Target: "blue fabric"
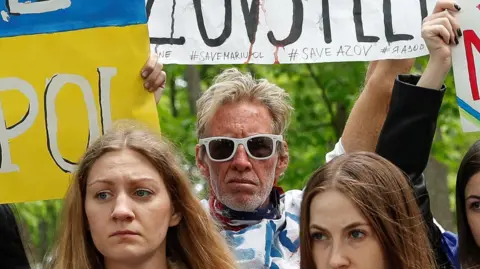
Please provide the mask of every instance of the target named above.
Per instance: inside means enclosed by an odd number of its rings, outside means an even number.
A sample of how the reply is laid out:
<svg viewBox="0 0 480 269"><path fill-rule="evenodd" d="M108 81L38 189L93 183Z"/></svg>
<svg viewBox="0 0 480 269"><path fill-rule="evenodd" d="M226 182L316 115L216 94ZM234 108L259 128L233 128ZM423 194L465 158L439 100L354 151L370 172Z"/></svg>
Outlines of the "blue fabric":
<svg viewBox="0 0 480 269"><path fill-rule="evenodd" d="M292 190L280 195L280 202L278 208L280 216L273 218L266 218L254 221L256 224L237 230L223 230L222 233L233 248L233 252L238 263L238 267L242 269L297 269L300 267L299 236L299 229L300 207L303 195L302 191L296 190ZM202 200L202 204L207 210L211 210L208 200Z"/></svg>
<svg viewBox="0 0 480 269"><path fill-rule="evenodd" d="M455 234L447 231L442 234L442 243L444 250L448 257L450 261L455 267L457 269L461 269L459 259L459 255L458 236Z"/></svg>
<svg viewBox="0 0 480 269"><path fill-rule="evenodd" d="M31 6L46 4L53 0L43 1L33 0L30 4L17 0L4 0L0 2L0 10L9 16L7 20L0 18L0 37L10 37L22 35L27 35L68 31L99 27L118 26L123 26L139 24L143 24L147 23L145 4L144 0L55 0L64 3L70 3L67 7L52 11L41 13L15 14L13 9L12 11L13 3L18 3Z"/></svg>

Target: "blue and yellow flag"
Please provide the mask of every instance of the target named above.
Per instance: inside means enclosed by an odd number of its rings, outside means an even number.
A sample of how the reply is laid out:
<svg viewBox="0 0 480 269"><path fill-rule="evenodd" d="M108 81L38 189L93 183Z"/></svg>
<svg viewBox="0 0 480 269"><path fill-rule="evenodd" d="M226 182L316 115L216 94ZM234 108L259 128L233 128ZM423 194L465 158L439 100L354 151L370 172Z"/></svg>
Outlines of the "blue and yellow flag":
<svg viewBox="0 0 480 269"><path fill-rule="evenodd" d="M145 122L153 128L160 128L153 96L145 91L140 73L149 55L149 42L145 4L143 0L41 0L33 1L7 0L0 4L0 121L6 124L0 124L0 203L5 203L62 198L70 182L71 174L78 160L90 143L99 136L117 119L132 118Z"/></svg>

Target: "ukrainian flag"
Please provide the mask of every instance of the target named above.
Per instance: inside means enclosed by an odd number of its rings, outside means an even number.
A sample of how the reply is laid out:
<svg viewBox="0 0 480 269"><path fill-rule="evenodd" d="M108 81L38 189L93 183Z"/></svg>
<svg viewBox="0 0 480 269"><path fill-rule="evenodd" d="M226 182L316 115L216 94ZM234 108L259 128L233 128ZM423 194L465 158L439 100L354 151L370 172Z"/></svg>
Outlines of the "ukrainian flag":
<svg viewBox="0 0 480 269"><path fill-rule="evenodd" d="M41 1L3 0L0 7L0 116L6 123L6 128L0 128L0 146L2 154L0 160L0 202L16 202L62 198L69 184L71 170L92 140L92 134L101 134L105 127L102 123L119 119L132 118L140 120L155 128L159 128L158 118L153 96L145 91L140 73L149 55L149 40L145 4L145 0L47 0ZM54 83L57 87L55 94L46 92Z"/></svg>

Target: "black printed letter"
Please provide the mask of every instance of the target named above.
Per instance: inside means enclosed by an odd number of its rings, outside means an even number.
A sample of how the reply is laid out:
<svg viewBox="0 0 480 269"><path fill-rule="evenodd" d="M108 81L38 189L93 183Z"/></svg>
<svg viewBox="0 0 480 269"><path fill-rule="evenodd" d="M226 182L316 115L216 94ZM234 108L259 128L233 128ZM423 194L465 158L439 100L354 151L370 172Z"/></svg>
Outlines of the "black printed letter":
<svg viewBox="0 0 480 269"><path fill-rule="evenodd" d="M326 43L329 44L332 42L330 19L329 12L329 0L322 0L322 8L323 26L324 38Z"/></svg>
<svg viewBox="0 0 480 269"><path fill-rule="evenodd" d="M198 27L203 40L208 47L217 47L222 45L231 34L232 28L232 7L231 0L224 0L225 12L225 22L224 28L222 34L218 37L214 39L210 39L207 34L205 26L204 21L201 3L201 0L193 0L194 7L196 15Z"/></svg>
<svg viewBox="0 0 480 269"><path fill-rule="evenodd" d="M357 41L360 42L370 42L374 43L378 41L379 41L380 38L376 36L365 36L364 33L362 16L361 1L362 0L354 0L354 5L353 10L354 20L356 31Z"/></svg>
<svg viewBox="0 0 480 269"><path fill-rule="evenodd" d="M391 0L385 0L383 1L384 5L383 8L384 14L384 18L385 32L386 38L389 43L402 40L412 40L413 36L412 35L404 34L393 34L392 15Z"/></svg>
<svg viewBox="0 0 480 269"><path fill-rule="evenodd" d="M423 23L423 19L428 16L428 11L427 4L426 0L420 0L420 4L422 20Z"/></svg>
<svg viewBox="0 0 480 269"><path fill-rule="evenodd" d="M293 0L293 8L292 25L289 36L283 40L277 40L274 36L273 32L271 31L268 32L267 36L271 44L278 47L283 47L296 42L301 35L302 31L303 23L303 5L302 0Z"/></svg>
<svg viewBox="0 0 480 269"><path fill-rule="evenodd" d="M151 37L150 39L150 43L152 44L161 45L165 44L176 45L181 45L185 44L185 39L183 36L178 38L173 38L174 32L175 19L174 16L176 4L176 0L173 0L172 10L171 17L171 28L170 37L168 38ZM148 0L146 7L147 9L147 18L150 18L151 12L152 9L155 2L155 0Z"/></svg>
<svg viewBox="0 0 480 269"><path fill-rule="evenodd" d="M255 38L258 26L259 18L259 0L254 0L252 1L250 9L249 9L247 0L242 0L241 2L243 15L244 15L245 24L249 40L251 44L255 43Z"/></svg>

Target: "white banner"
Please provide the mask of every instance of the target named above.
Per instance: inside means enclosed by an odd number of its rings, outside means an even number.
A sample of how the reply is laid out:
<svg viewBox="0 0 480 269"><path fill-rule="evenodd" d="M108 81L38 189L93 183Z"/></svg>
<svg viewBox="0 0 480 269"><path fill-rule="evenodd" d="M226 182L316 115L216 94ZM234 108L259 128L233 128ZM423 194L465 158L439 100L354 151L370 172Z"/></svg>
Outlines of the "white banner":
<svg viewBox="0 0 480 269"><path fill-rule="evenodd" d="M152 49L158 54L163 63L190 64L233 64L252 63L256 64L333 62L352 61L368 61L391 58L396 59L422 56L428 53L421 35L422 19L432 12L436 0L209 0L146 0Z"/></svg>
<svg viewBox="0 0 480 269"><path fill-rule="evenodd" d="M466 132L480 131L480 39L480 2L477 0L459 0L458 3L462 8L457 17L459 23L462 30L462 36L459 40L459 44L453 50L453 66L456 94L460 113L462 128Z"/></svg>

